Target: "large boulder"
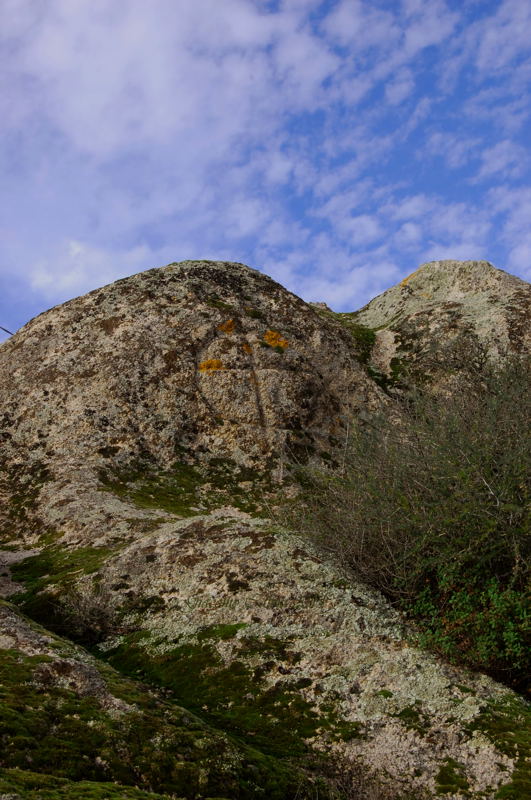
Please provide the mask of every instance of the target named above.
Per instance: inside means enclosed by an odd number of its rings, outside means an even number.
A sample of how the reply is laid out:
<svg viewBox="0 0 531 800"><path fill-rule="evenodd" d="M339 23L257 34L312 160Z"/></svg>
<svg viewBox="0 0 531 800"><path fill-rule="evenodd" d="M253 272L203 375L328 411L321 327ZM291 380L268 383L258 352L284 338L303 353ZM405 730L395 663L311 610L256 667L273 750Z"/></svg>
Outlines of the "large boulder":
<svg viewBox="0 0 531 800"><path fill-rule="evenodd" d="M217 262L184 262L134 275L40 314L2 346L0 380L4 434L13 445L31 449L35 455L54 462L94 460L102 456L123 464L137 457L150 459L159 466L169 466L186 452L194 458L223 457L248 466L274 466L303 445L328 452L340 439L352 410L371 401L377 393L356 360L350 338L323 322L311 307L266 276L240 264Z"/></svg>

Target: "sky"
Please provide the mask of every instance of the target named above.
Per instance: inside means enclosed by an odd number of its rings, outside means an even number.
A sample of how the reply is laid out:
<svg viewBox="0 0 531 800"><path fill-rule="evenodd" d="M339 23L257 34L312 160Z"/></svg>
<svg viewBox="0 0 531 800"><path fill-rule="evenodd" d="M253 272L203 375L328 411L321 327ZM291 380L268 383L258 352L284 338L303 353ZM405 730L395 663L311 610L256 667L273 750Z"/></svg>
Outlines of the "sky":
<svg viewBox="0 0 531 800"><path fill-rule="evenodd" d="M261 270L307 300L327 302L334 310L355 310L425 262L438 259L482 259L529 280L531 275L531 0L87 0L0 0L0 325L13 331L47 308L125 276L184 258L240 261Z"/></svg>

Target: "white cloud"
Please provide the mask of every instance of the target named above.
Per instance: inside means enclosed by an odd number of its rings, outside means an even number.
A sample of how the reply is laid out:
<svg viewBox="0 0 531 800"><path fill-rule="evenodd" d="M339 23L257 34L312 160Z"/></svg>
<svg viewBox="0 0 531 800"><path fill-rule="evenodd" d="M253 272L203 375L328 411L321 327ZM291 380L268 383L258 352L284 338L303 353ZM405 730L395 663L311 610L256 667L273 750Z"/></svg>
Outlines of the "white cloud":
<svg viewBox="0 0 531 800"><path fill-rule="evenodd" d="M480 246L484 244L489 230L490 224L485 214L481 214L477 208L470 208L464 203L456 203L443 205L439 203L435 211L429 218L429 231L431 235L444 236L447 241L462 241L473 242Z"/></svg>
<svg viewBox="0 0 531 800"><path fill-rule="evenodd" d="M396 105L400 103L412 93L415 87L415 84L411 70L407 69L402 69L392 80L388 82L385 88L385 93L387 101L393 105Z"/></svg>
<svg viewBox="0 0 531 800"><path fill-rule="evenodd" d="M420 194L412 196L407 196L389 206L386 210L392 219L397 220L415 220L420 218L431 212L436 204L434 200L425 194Z"/></svg>
<svg viewBox="0 0 531 800"><path fill-rule="evenodd" d="M343 46L349 45L364 50L373 46L381 46L392 47L400 37L400 30L392 14L375 8L372 4L358 0L341 0L326 18L322 27L329 36Z"/></svg>
<svg viewBox="0 0 531 800"><path fill-rule="evenodd" d="M381 236L383 232L376 216L365 214L359 215L339 220L338 225L341 235L355 245L365 245L373 242Z"/></svg>
<svg viewBox="0 0 531 800"><path fill-rule="evenodd" d="M484 150L481 155L481 165L478 173L475 179L480 180L496 175L509 176L515 177L522 173L527 164L528 156L526 152L522 147L510 140L504 140L497 143L492 147Z"/></svg>
<svg viewBox="0 0 531 800"><path fill-rule="evenodd" d="M495 14L479 22L473 29L473 34L477 42L475 61L479 70L488 72L506 67L516 58L523 54L531 52L531 40L529 33L531 26L531 5L527 2L520 0L502 0Z"/></svg>
<svg viewBox="0 0 531 800"><path fill-rule="evenodd" d="M314 209L313 213L317 216L325 218L331 221L341 218L349 217L358 208L363 206L364 202L370 194L372 187L370 179L358 182L355 186L347 191L340 192L334 191L326 202L322 203Z"/></svg>
<svg viewBox="0 0 531 800"><path fill-rule="evenodd" d="M458 239L436 240L423 250L420 262L425 263L436 260L485 260L486 255L485 246L472 240L463 239Z"/></svg>
<svg viewBox="0 0 531 800"><path fill-rule="evenodd" d="M524 278L529 281L531 280L531 233L526 232L523 237L516 246L510 249L508 259L508 267L513 270L517 271Z"/></svg>
<svg viewBox="0 0 531 800"><path fill-rule="evenodd" d="M274 50L274 60L277 73L286 84L286 89L294 104L303 108L315 109L324 99L321 95L321 85L338 67L340 63L338 57L332 54L326 45L307 33L298 31L281 37Z"/></svg>
<svg viewBox="0 0 531 800"><path fill-rule="evenodd" d="M507 85L501 86L491 85L476 92L468 100L463 103L463 111L469 121L475 124L480 121L485 125L490 125L509 135L518 134L522 128L531 116L531 110L529 106L529 89L513 83L513 74Z"/></svg>
<svg viewBox="0 0 531 800"><path fill-rule="evenodd" d="M519 236L523 232L529 230L529 222L531 219L531 188L525 186L516 188L506 184L496 187L489 192L489 202L491 210L496 214L505 215L505 232L510 236Z"/></svg>
<svg viewBox="0 0 531 800"><path fill-rule="evenodd" d="M342 272L339 277L332 268L328 274L318 274L310 280L303 281L302 294L308 301L324 301L336 310L347 311L359 310L371 298L387 289L398 279L400 272L396 264L392 261L379 261L373 257L369 270L366 265L358 266Z"/></svg>
<svg viewBox="0 0 531 800"><path fill-rule="evenodd" d="M394 240L398 248L417 249L423 234L422 227L418 224L411 222L407 222L402 225L394 236Z"/></svg>
<svg viewBox="0 0 531 800"><path fill-rule="evenodd" d="M207 148L224 155L236 136L255 136L257 131L275 124L275 115L288 109L288 103L308 104L310 94L330 72L337 61L318 40L294 29L297 20L273 14L263 14L244 0L224 0L223 7L213 0L190 3L180 0L159 0L156 14L137 0L131 0L116 13L116 5L108 0L100 0L96 11L90 0L52 0L44 19L17 41L20 73L40 87L40 96L13 98L16 106L26 106L26 115L37 100L37 110L64 134L77 149L102 159L135 147L164 144L193 130L195 135L186 144L195 154ZM281 69L289 86L285 93L278 93L276 70ZM273 42L272 56L265 53Z"/></svg>
<svg viewBox="0 0 531 800"><path fill-rule="evenodd" d="M473 159L478 158L480 154L479 149L481 143L481 139L477 137L468 137L455 135L448 132L439 132L432 133L428 140L426 149L430 155L439 156L443 158L448 166L453 169L459 169L466 165Z"/></svg>
<svg viewBox="0 0 531 800"><path fill-rule="evenodd" d="M269 183L276 184L283 184L289 180L293 172L294 164L292 159L279 150L275 150L267 154L264 166L264 172L265 178Z"/></svg>
<svg viewBox="0 0 531 800"><path fill-rule="evenodd" d="M227 205L223 212L223 217L226 227L226 232L229 238L239 238L259 233L270 219L271 211L267 204L257 198L236 199Z"/></svg>
<svg viewBox="0 0 531 800"><path fill-rule="evenodd" d="M429 115L433 102L432 98L424 97L419 100L403 125L397 130L397 137L402 141L406 140L419 126Z"/></svg>
<svg viewBox="0 0 531 800"><path fill-rule="evenodd" d="M491 190L489 194L489 201L491 212L500 218L501 237L504 241L508 250L507 267L514 270L523 277L531 281L531 233L529 223L531 216L531 188L525 187L516 188L506 185Z"/></svg>
<svg viewBox="0 0 531 800"><path fill-rule="evenodd" d="M430 3L414 4L409 4L412 11L415 6L415 13L406 29L404 47L405 51L410 57L421 50L444 41L453 31L458 20L458 15L448 10L445 3L438 0L431 0Z"/></svg>
<svg viewBox="0 0 531 800"><path fill-rule="evenodd" d="M153 266L157 266L156 256L145 246L139 246L126 252L108 252L79 241L72 240L61 243L53 258L40 260L31 266L29 275L31 289L40 291L45 297L54 298L58 296L65 299L89 290L95 286L102 285L143 269L148 262Z"/></svg>
<svg viewBox="0 0 531 800"><path fill-rule="evenodd" d="M112 0L3 0L0 68L0 177L8 202L2 203L0 275L21 274L35 295L52 302L142 268L188 257L228 258L262 266L294 290L353 308L372 291L379 291L422 258L485 252L488 245L520 270L526 259L530 213L526 198L515 189L530 177L526 128L530 113L531 61L524 29L529 15L512 0L491 4L409 0L394 4L357 0L169 0L116 2ZM468 179L474 167L477 181Z"/></svg>

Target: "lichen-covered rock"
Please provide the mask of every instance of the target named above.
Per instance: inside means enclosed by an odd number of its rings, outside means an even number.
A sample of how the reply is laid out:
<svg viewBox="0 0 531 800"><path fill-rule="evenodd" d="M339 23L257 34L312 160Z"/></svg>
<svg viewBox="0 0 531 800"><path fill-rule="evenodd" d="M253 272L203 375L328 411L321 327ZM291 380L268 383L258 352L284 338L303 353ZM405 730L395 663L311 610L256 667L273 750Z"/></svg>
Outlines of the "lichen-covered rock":
<svg viewBox="0 0 531 800"><path fill-rule="evenodd" d="M270 507L288 469L300 459L339 460L351 422L391 403L366 370L382 323L365 311L341 325L327 308L317 311L263 275L236 263L185 262L125 279L40 315L0 348L0 539L5 549L0 588L31 617L64 636L99 648L99 655L120 671L165 691L177 717L186 707L205 742L188 751L188 732L165 759L154 779L146 766L134 784L184 796L271 797L280 800L338 789L339 797L494 797L500 786L514 798L525 797L525 707L513 693L484 676L454 668L415 647L412 634L382 597L366 589L296 536L271 523ZM74 692L68 713L53 705L62 726L78 713L74 705L85 703L109 719L126 720L147 713L141 703L142 688L116 692L107 672L80 648L56 652L57 638L33 627L4 605L0 648L20 665L35 657L28 680L33 691ZM150 742L173 741L159 717L149 717ZM132 782L106 770L72 777ZM483 316L474 336L490 329L485 305ZM460 302L468 315L470 304L465 286ZM131 763L149 756L128 750ZM40 761L23 767L46 773ZM409 321L412 314L404 301L400 313ZM89 722L83 715L75 736Z"/></svg>
<svg viewBox="0 0 531 800"><path fill-rule="evenodd" d="M3 437L15 446L32 447L35 459L79 461L97 456L125 464L135 457L150 458L160 467L168 466L187 452L195 457L224 457L249 466L272 466L304 445L328 452L342 433L352 410L376 398L377 393L354 357L348 336L323 323L311 307L261 273L238 264L211 262L184 262L130 277L39 315L0 348Z"/></svg>
<svg viewBox="0 0 531 800"><path fill-rule="evenodd" d="M370 360L373 367L392 379L409 369L415 378L427 378L443 383L457 371L477 368L486 357L501 358L511 354L528 353L531 343L531 286L522 280L494 267L486 261L445 261L428 262L396 285L374 299L361 310L345 317L375 331L375 341Z"/></svg>
<svg viewBox="0 0 531 800"><path fill-rule="evenodd" d="M0 498L4 492L8 511L3 534L29 537L35 532L59 528L62 536L93 543L100 529L109 529L101 513L112 515L114 529L119 529L119 504L103 512L97 471L129 468L139 462L162 470L177 463L220 463L221 460L235 466L240 481L246 472L281 479L287 465L313 455L331 457L345 435L351 417L359 409L382 404L382 394L357 361L349 334L323 322L311 307L265 276L240 264L185 262L132 276L39 315L0 348ZM0 511L0 530L7 511Z"/></svg>
<svg viewBox="0 0 531 800"><path fill-rule="evenodd" d="M300 752L302 740L349 763L362 763L369 774L380 774L396 790L436 793L441 770L448 761L459 764L471 796L487 796L509 777L516 763L476 728L484 708L514 695L488 678L451 667L413 646L401 619L381 597L344 575L338 567L328 564L292 534L276 530L265 520L235 518L226 512L167 524L109 557L98 573L97 595L106 594L109 607L123 610L118 615L126 632L111 636L100 645L116 667L141 671L174 691L180 702L224 728L252 739L265 752ZM94 585L88 576L78 590L89 597Z"/></svg>
<svg viewBox="0 0 531 800"><path fill-rule="evenodd" d="M251 798L262 796L293 796L299 788L302 797L307 797L311 781L294 765L287 767L273 757L267 757L235 741L151 688L124 677L83 649L45 631L23 617L12 607L0 601L0 789L17 788L16 797L37 799L78 798L161 800L172 797ZM60 779L53 783L48 776Z"/></svg>

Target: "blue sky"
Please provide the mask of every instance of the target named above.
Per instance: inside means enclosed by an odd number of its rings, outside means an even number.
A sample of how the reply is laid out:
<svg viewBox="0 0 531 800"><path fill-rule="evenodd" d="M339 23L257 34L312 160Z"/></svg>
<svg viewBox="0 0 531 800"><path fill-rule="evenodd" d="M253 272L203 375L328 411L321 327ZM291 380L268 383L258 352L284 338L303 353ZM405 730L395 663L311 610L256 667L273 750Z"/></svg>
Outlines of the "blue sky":
<svg viewBox="0 0 531 800"><path fill-rule="evenodd" d="M0 95L0 324L13 330L44 309L126 275L176 260L207 258L240 261L262 270L308 300L324 300L337 310L354 310L427 260L483 258L522 277L531 278L531 0L85 0L2 0L0 11L1 84Z"/></svg>

